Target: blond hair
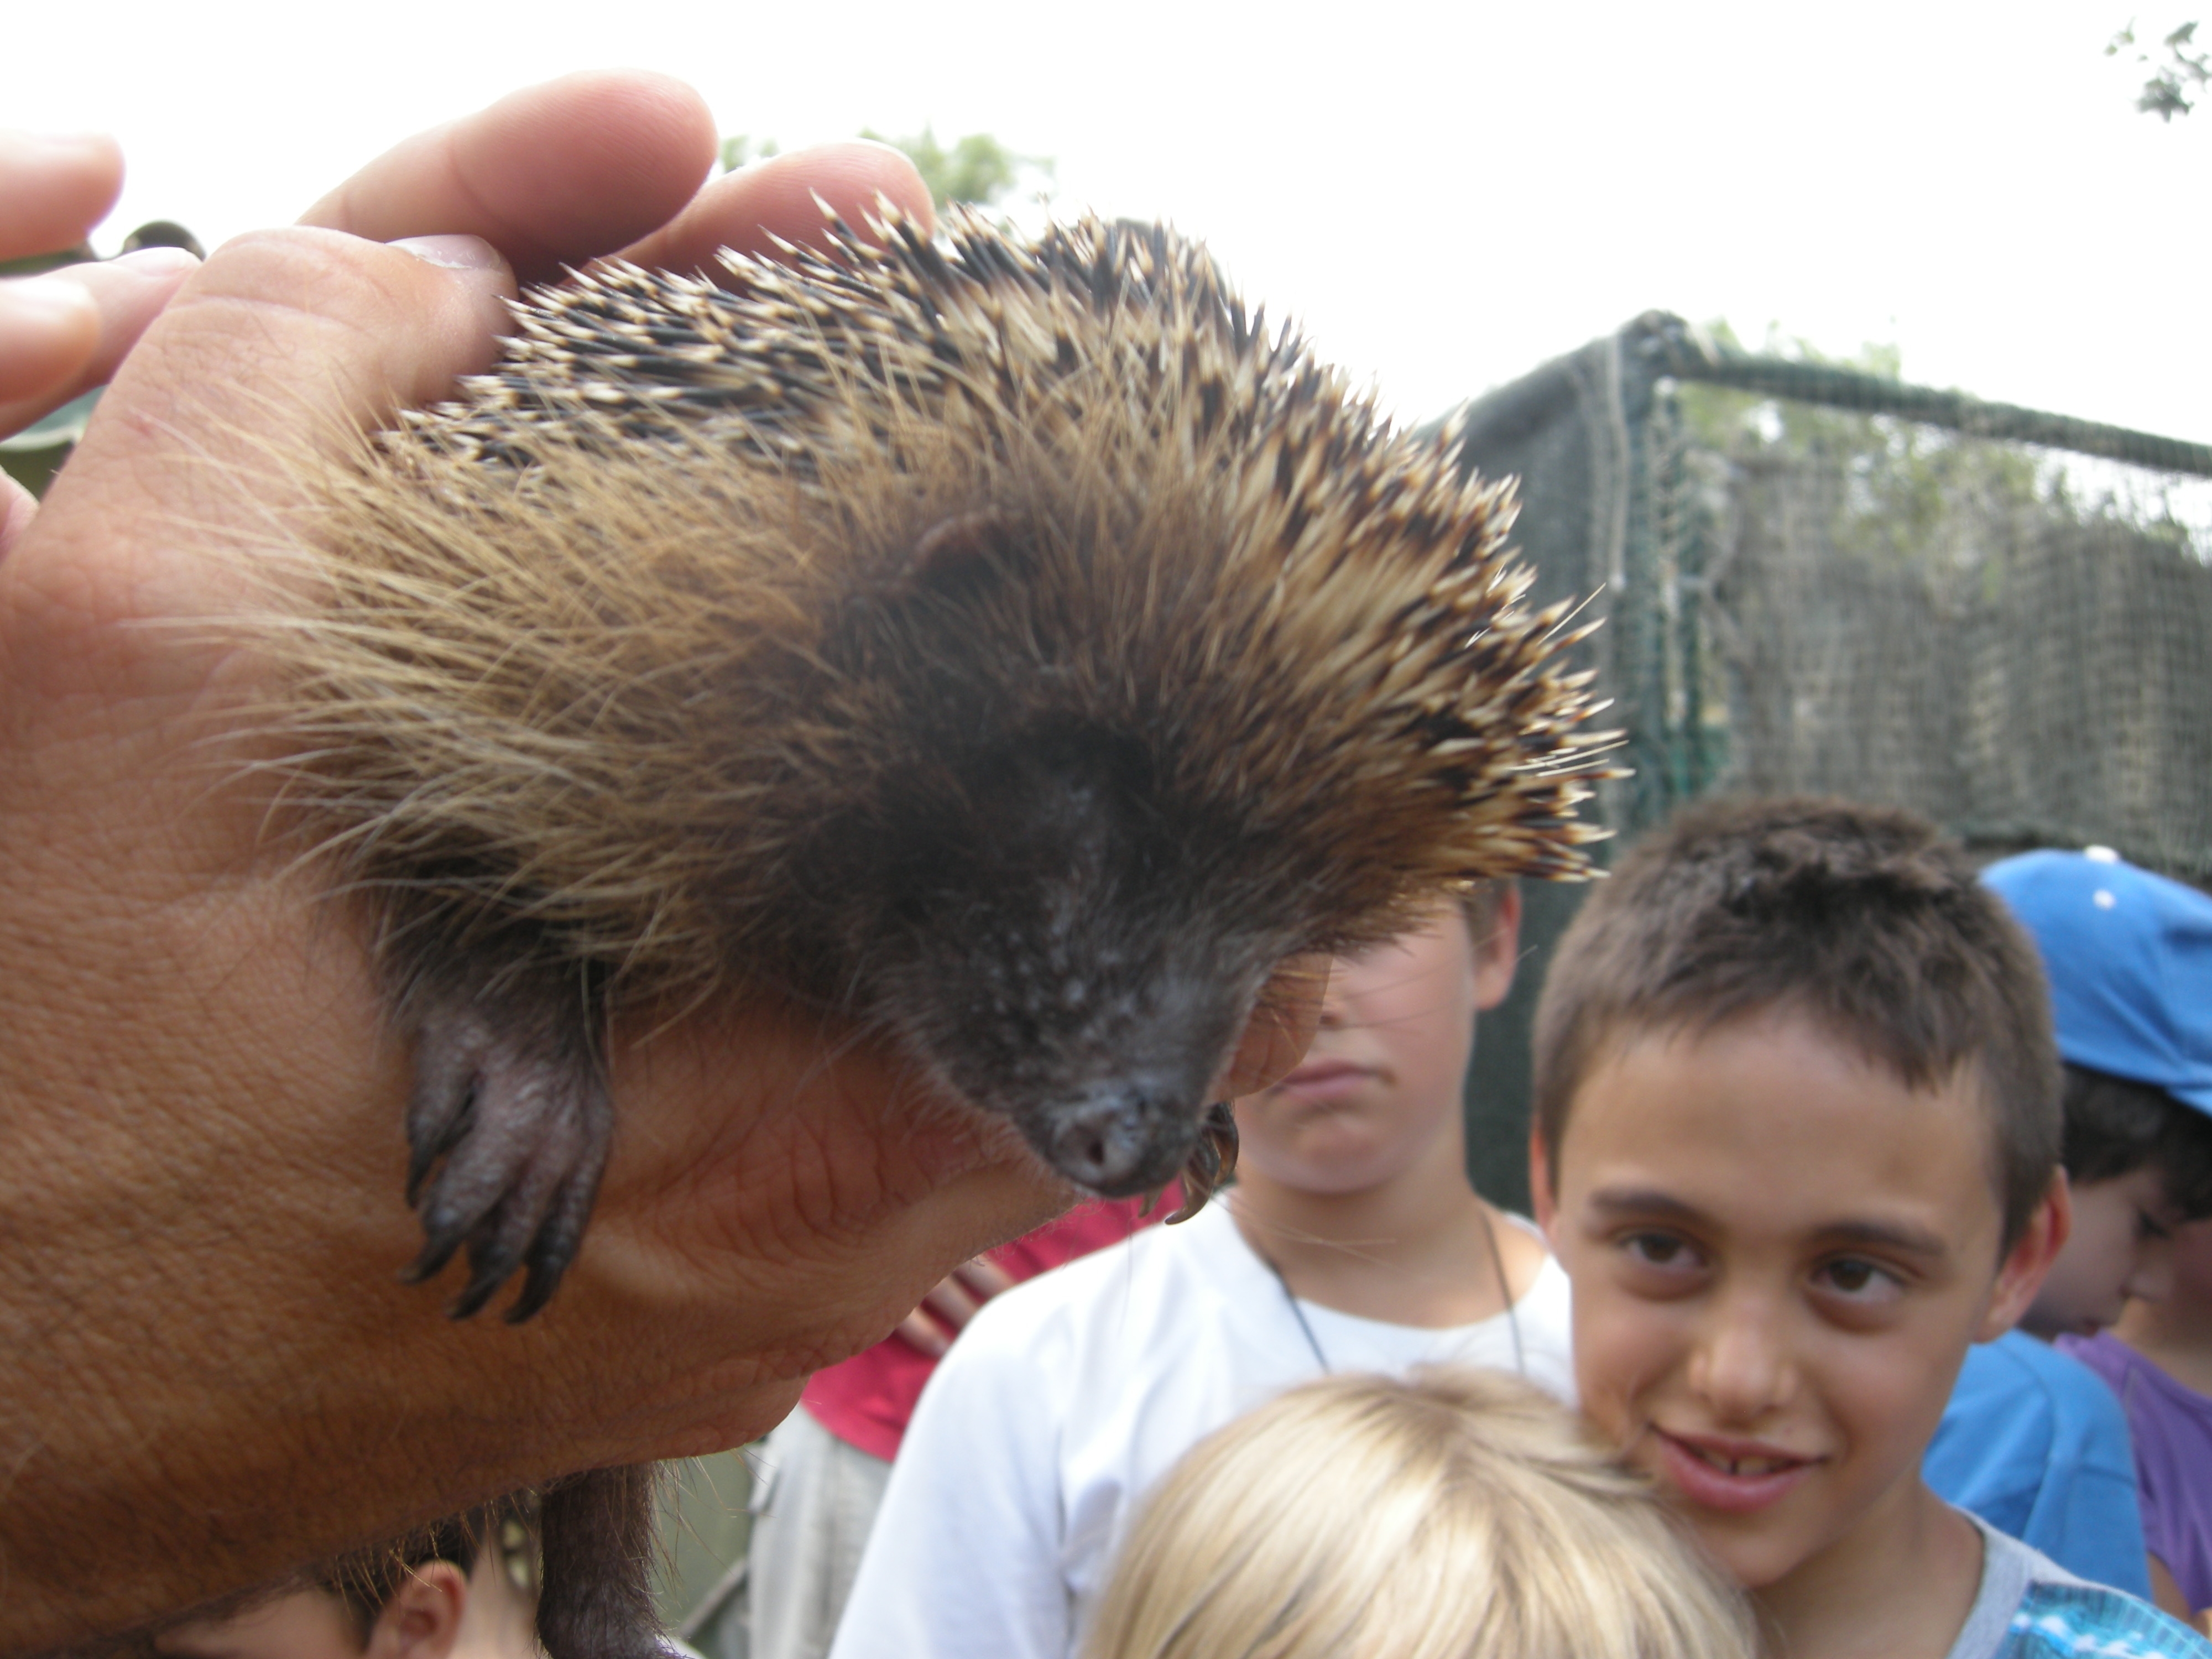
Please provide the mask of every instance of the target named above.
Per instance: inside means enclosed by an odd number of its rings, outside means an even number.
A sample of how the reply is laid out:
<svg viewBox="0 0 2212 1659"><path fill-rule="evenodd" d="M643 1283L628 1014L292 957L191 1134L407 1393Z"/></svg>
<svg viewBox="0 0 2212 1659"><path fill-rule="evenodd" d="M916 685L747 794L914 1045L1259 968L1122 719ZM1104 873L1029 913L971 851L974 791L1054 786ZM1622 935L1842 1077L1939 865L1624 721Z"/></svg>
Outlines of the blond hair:
<svg viewBox="0 0 2212 1659"><path fill-rule="evenodd" d="M1211 1435L1184 1457L1148 1500L1115 1566L1084 1659L1750 1659L1755 1650L1746 1607L1662 1510L1647 1484L1614 1459L1566 1409L1522 1381L1500 1373L1438 1367L1401 1378L1361 1375L1328 1377L1292 1390Z"/></svg>

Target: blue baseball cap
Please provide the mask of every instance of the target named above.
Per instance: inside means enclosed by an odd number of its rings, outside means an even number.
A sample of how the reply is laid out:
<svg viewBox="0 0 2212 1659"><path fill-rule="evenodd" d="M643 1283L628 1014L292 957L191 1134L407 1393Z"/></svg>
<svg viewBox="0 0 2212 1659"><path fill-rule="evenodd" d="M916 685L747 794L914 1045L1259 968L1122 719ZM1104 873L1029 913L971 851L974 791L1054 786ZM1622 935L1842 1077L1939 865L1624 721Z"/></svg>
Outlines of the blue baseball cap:
<svg viewBox="0 0 2212 1659"><path fill-rule="evenodd" d="M1982 872L1983 883L1998 893L2037 943L2051 984L2057 1044L2063 1059L2074 1064L2163 1089L2193 1108L2212 1116L2212 896L2123 861L2107 848L2092 848L2084 852L2038 851L2001 860Z"/></svg>

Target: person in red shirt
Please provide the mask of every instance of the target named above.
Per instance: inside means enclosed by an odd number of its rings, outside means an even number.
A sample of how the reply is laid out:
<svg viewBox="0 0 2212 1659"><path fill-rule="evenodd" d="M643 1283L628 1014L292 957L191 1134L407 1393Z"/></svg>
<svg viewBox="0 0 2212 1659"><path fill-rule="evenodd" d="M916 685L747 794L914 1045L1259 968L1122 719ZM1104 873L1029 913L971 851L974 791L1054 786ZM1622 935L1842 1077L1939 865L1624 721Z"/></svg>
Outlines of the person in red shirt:
<svg viewBox="0 0 2212 1659"><path fill-rule="evenodd" d="M923 1387L960 1329L984 1301L1012 1285L1115 1243L1175 1212L1181 1200L1173 1187L1148 1207L1144 1199L1090 1201L1017 1240L971 1260L942 1282L890 1337L811 1378L798 1408L763 1443L754 1494L749 1578L750 1652L753 1659L823 1659L835 1634L891 1465Z"/></svg>

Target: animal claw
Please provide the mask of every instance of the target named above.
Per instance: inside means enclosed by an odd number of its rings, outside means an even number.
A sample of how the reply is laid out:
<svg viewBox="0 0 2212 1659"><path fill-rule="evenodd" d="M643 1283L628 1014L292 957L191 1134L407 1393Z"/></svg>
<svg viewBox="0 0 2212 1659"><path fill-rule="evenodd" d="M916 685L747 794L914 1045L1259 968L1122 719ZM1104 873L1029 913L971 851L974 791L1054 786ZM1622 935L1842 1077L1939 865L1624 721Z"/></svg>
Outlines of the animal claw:
<svg viewBox="0 0 2212 1659"><path fill-rule="evenodd" d="M410 1155L410 1201L418 1206L425 1235L423 1250L402 1277L414 1284L433 1278L465 1246L471 1278L447 1310L455 1320L472 1317L520 1267L528 1269L523 1290L506 1316L511 1322L524 1321L544 1307L579 1248L611 1139L611 1110L603 1077L586 1046L566 1038L555 1021L503 1018L470 1003L456 1010L434 1008L421 1020L416 1039L416 1081L408 1121Z"/></svg>
<svg viewBox="0 0 2212 1659"><path fill-rule="evenodd" d="M465 1231L452 1224L436 1225L426 1216L423 1222L427 1240L415 1261L401 1272L401 1282L410 1285L424 1283L441 1273L465 1238Z"/></svg>
<svg viewBox="0 0 2212 1659"><path fill-rule="evenodd" d="M1187 1221L1202 1211L1219 1186L1233 1175L1237 1161L1239 1137L1231 1103L1224 1101L1210 1104L1200 1121L1199 1138L1181 1176L1184 1194L1181 1206L1166 1222L1170 1226Z"/></svg>

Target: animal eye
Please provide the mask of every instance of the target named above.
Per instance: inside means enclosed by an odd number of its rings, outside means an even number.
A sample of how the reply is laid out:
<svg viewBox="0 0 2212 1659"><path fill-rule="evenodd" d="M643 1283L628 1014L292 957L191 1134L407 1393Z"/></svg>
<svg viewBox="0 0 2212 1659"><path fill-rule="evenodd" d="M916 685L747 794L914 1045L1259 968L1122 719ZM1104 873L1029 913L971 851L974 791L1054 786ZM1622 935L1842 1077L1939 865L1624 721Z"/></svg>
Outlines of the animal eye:
<svg viewBox="0 0 2212 1659"><path fill-rule="evenodd" d="M1858 1305L1871 1305L1888 1302L1902 1291L1902 1281L1892 1271L1863 1257L1838 1257L1822 1264L1814 1275L1816 1282L1827 1291Z"/></svg>

